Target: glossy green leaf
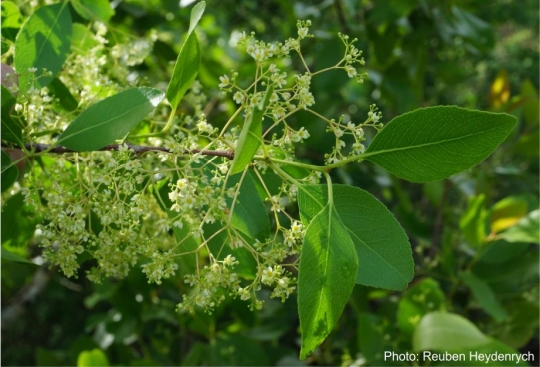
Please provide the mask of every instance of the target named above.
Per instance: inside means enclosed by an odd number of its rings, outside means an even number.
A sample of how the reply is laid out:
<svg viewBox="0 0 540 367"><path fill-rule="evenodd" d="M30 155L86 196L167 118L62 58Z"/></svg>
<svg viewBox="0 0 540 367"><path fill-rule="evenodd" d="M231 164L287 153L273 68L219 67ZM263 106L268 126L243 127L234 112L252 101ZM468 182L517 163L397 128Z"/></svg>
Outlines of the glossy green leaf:
<svg viewBox="0 0 540 367"><path fill-rule="evenodd" d="M30 88L33 75L27 70L32 67L37 68L35 76L41 76L42 69L45 68L52 73L52 76L44 76L35 81L36 88L43 87L47 85L61 69L69 53L70 49L72 29L72 23L67 2L44 6L36 10L24 24L18 34L15 44L15 51L14 62L15 68L19 74L19 88L23 93Z"/></svg>
<svg viewBox="0 0 540 367"><path fill-rule="evenodd" d="M478 247L484 240L486 236L485 229L485 219L487 214L484 203L485 199L485 195L480 195L469 198L467 208L460 220L460 227L467 241L473 246Z"/></svg>
<svg viewBox="0 0 540 367"><path fill-rule="evenodd" d="M416 283L404 292L403 296L399 300L397 316L398 324L403 334L411 337L416 327L424 315L430 312L439 311L444 311L446 307L445 302L445 295L441 289L439 283L435 280L431 278L427 278Z"/></svg>
<svg viewBox="0 0 540 367"><path fill-rule="evenodd" d="M89 20L97 20L105 23L108 22L115 12L108 0L70 0L73 7L82 18Z"/></svg>
<svg viewBox="0 0 540 367"><path fill-rule="evenodd" d="M478 302L488 314L489 314L497 321L503 321L507 316L506 312L492 290L486 282L469 272L461 272L459 276L471 290Z"/></svg>
<svg viewBox="0 0 540 367"><path fill-rule="evenodd" d="M502 143L516 124L516 118L506 114L499 114L469 110L453 106L439 106L419 109L397 117L391 121L378 133L369 146L365 154L366 159L384 168L398 177L415 182L428 182L442 179L472 167L484 160Z"/></svg>
<svg viewBox="0 0 540 367"><path fill-rule="evenodd" d="M10 114L12 109L16 102L16 101L12 93L5 87L1 84L1 139L22 146L22 129L20 125L13 120Z"/></svg>
<svg viewBox="0 0 540 367"><path fill-rule="evenodd" d="M325 339L335 326L348 300L354 286L358 263L353 243L346 228L332 205L327 204L311 221L306 229L300 260L298 276L298 307L302 342L300 358L304 359Z"/></svg>
<svg viewBox="0 0 540 367"><path fill-rule="evenodd" d="M414 274L414 266L411 249L407 236L394 216L384 205L368 192L355 187L344 185L333 185L333 199L334 207L354 244L359 264L355 282L369 286L400 290L405 288L412 279ZM308 185L303 187L308 191L299 190L298 199L301 218L304 223L310 223L312 219L322 208L328 200L326 185Z"/></svg>
<svg viewBox="0 0 540 367"><path fill-rule="evenodd" d="M24 258L17 254L11 252L2 247L1 250L1 256L2 260L25 263L35 265L34 263Z"/></svg>
<svg viewBox="0 0 540 367"><path fill-rule="evenodd" d="M94 366L98 367L99 366L103 367L104 366L109 366L109 362L107 357L104 352L100 349L95 349L87 351L82 351L79 355L77 359L77 367L90 367Z"/></svg>
<svg viewBox="0 0 540 367"><path fill-rule="evenodd" d="M10 158L8 154L2 150L1 153L1 192L5 191L17 180L18 174L18 169L16 165L11 165L12 163Z"/></svg>
<svg viewBox="0 0 540 367"><path fill-rule="evenodd" d="M413 338L413 347L414 351L430 350L447 351L453 351L465 348L470 348L479 347L489 343L490 339L481 332L473 323L459 315L445 312L432 312L427 314L423 317L415 330Z"/></svg>
<svg viewBox="0 0 540 367"><path fill-rule="evenodd" d="M122 138L163 100L164 96L163 92L153 88L139 87L125 90L117 94L100 101L83 111L66 129L60 137L57 143L75 151L94 151L102 148L118 139Z"/></svg>
<svg viewBox="0 0 540 367"><path fill-rule="evenodd" d="M254 107L246 122L243 127L239 137L230 174L233 175L243 171L251 162L253 157L261 145L262 143L262 124L263 116L273 91L271 84L266 91L264 98L260 101L258 105Z"/></svg>
<svg viewBox="0 0 540 367"><path fill-rule="evenodd" d="M196 35L193 31L196 25L200 19L205 9L205 2L201 1L193 7L191 13L190 26L186 40L181 49L176 62L172 77L167 88L166 93L167 98L173 109L176 109L182 98L195 79L198 73L200 64L200 51L198 41Z"/></svg>
<svg viewBox="0 0 540 367"><path fill-rule="evenodd" d="M502 238L509 242L526 242L540 244L540 210L536 210L531 212L525 217L520 220L517 224L505 231L500 234Z"/></svg>

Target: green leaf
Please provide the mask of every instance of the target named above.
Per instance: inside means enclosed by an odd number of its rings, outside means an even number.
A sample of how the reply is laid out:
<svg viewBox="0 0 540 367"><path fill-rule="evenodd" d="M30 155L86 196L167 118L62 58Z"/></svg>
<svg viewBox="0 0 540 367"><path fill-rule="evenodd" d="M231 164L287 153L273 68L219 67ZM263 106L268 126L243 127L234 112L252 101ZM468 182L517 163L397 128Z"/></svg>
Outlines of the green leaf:
<svg viewBox="0 0 540 367"><path fill-rule="evenodd" d="M35 265L34 263L22 257L7 250L3 247L1 249L1 256L2 260L25 263Z"/></svg>
<svg viewBox="0 0 540 367"><path fill-rule="evenodd" d="M354 276L358 267L358 262L353 243L337 212L332 205L327 204L311 221L306 229L300 260L298 276L298 305L302 343L300 357L302 359L306 358L327 336L333 329L347 302L354 286Z"/></svg>
<svg viewBox="0 0 540 367"><path fill-rule="evenodd" d="M50 94L54 95L55 97L59 99L59 103L62 107L68 111L75 111L78 106L78 101L74 97L69 90L62 81L58 78L54 78L49 85L48 88L50 90Z"/></svg>
<svg viewBox="0 0 540 367"><path fill-rule="evenodd" d="M10 1L2 1L1 6L1 28L19 28L22 24L22 16L19 9L17 5Z"/></svg>
<svg viewBox="0 0 540 367"><path fill-rule="evenodd" d="M80 16L87 20L97 20L105 23L109 21L111 17L116 13L108 0L71 0L71 4Z"/></svg>
<svg viewBox="0 0 540 367"><path fill-rule="evenodd" d="M477 300L486 312L492 316L495 320L499 322L505 319L507 315L505 310L497 299L492 289L481 279L469 272L460 272L459 276L469 287Z"/></svg>
<svg viewBox="0 0 540 367"><path fill-rule="evenodd" d="M10 158L8 154L2 150L1 153L1 192L5 191L17 180L18 174L18 169L16 165L11 165L12 163Z"/></svg>
<svg viewBox="0 0 540 367"><path fill-rule="evenodd" d="M240 187L240 191L235 204L231 220L231 225L244 234L252 241L256 239L263 241L270 231L270 226L266 208L262 200L259 195L252 175L248 173L244 177ZM227 187L232 187L239 182L240 176L229 177ZM232 198L227 198L227 204L230 209L232 203Z"/></svg>
<svg viewBox="0 0 540 367"><path fill-rule="evenodd" d="M533 243L540 244L540 210L534 210L525 217L520 220L517 224L505 231L500 234L502 238L509 242L528 242Z"/></svg>
<svg viewBox="0 0 540 367"><path fill-rule="evenodd" d="M22 129L20 125L15 122L12 118L10 114L12 109L16 102L16 101L12 93L3 85L1 85L1 139L7 141L17 144L22 147Z"/></svg>
<svg viewBox="0 0 540 367"><path fill-rule="evenodd" d="M484 205L485 197L484 193L479 195L469 198L467 208L460 220L460 227L467 241L473 246L477 247L481 245L486 237L485 230L485 220L487 213Z"/></svg>
<svg viewBox="0 0 540 367"><path fill-rule="evenodd" d="M445 295L442 291L438 282L431 278L426 278L410 287L403 295L400 300L398 305L397 320L402 333L407 336L412 336L416 327L424 315L430 312L437 311L444 311L445 307Z"/></svg>
<svg viewBox="0 0 540 367"><path fill-rule="evenodd" d="M515 348L522 348L528 343L531 338L538 334L539 318L540 310L536 300L527 300L520 297L509 302L505 302L509 316L501 323L493 326L493 335L502 341Z"/></svg>
<svg viewBox="0 0 540 367"><path fill-rule="evenodd" d="M415 182L428 182L442 179L472 167L484 160L502 143L516 124L516 118L510 115L468 110L453 106L440 106L419 109L399 116L391 121L378 133L369 146L365 154L366 159L384 168L398 177Z"/></svg>
<svg viewBox="0 0 540 367"><path fill-rule="evenodd" d="M201 1L193 7L191 12L190 25L187 38L179 53L172 76L166 91L166 96L174 111L176 109L182 98L197 76L200 64L200 51L198 41L196 35L193 31L196 25L200 19L205 9L205 2Z"/></svg>
<svg viewBox="0 0 540 367"><path fill-rule="evenodd" d="M491 208L490 223L492 232L496 233L509 228L516 224L522 218L527 214L527 202L525 198L516 196L511 196L505 198L498 202Z"/></svg>
<svg viewBox="0 0 540 367"><path fill-rule="evenodd" d="M163 92L153 88L139 87L125 90L117 94L107 98L89 107L73 120L60 137L57 143L75 151L94 151L102 148L118 139L122 138L163 100L164 96Z"/></svg>
<svg viewBox="0 0 540 367"><path fill-rule="evenodd" d="M66 2L55 4L41 7L34 12L22 27L15 42L15 51L14 62L15 68L19 74L19 88L23 93L30 88L33 75L27 71L33 67L37 68L35 77L40 76L44 67L53 74L51 76L41 77L35 81L35 87L40 88L47 85L61 69L69 53L70 49L72 29L71 16Z"/></svg>
<svg viewBox="0 0 540 367"><path fill-rule="evenodd" d="M1 40L1 55L3 55L7 52L9 51L10 47L10 43L6 42L8 41Z"/></svg>
<svg viewBox="0 0 540 367"><path fill-rule="evenodd" d="M333 185L333 199L334 207L354 244L356 251L359 265L355 282L370 286L398 290L405 289L414 276L414 265L411 248L405 233L391 212L379 201L369 193L358 188L345 185ZM309 223L328 200L327 187L323 185L305 185L305 190L299 190L298 201L302 221Z"/></svg>
<svg viewBox="0 0 540 367"><path fill-rule="evenodd" d="M17 5L10 1L1 1L1 21L2 37L11 41L15 41L17 33L20 28L22 24L22 16L19 9Z"/></svg>
<svg viewBox="0 0 540 367"><path fill-rule="evenodd" d="M93 38L93 34L87 27L82 24L78 23L73 23L73 32L71 46L71 50L83 55L90 49L94 47L98 42Z"/></svg>
<svg viewBox="0 0 540 367"><path fill-rule="evenodd" d="M107 357L102 350L96 348L92 350L88 351L82 351L79 355L77 359L77 367L105 366L109 366L109 362Z"/></svg>
<svg viewBox="0 0 540 367"><path fill-rule="evenodd" d="M465 348L475 348L489 343L490 339L483 334L473 323L459 315L445 312L432 312L427 314L423 317L415 330L413 338L413 347L414 351L430 350L449 351L453 351Z"/></svg>
<svg viewBox="0 0 540 367"><path fill-rule="evenodd" d="M262 124L263 116L274 88L270 85L266 91L264 98L260 101L258 105L254 107L246 122L243 127L238 140L230 173L232 175L243 171L251 162L253 157L261 145L262 143Z"/></svg>

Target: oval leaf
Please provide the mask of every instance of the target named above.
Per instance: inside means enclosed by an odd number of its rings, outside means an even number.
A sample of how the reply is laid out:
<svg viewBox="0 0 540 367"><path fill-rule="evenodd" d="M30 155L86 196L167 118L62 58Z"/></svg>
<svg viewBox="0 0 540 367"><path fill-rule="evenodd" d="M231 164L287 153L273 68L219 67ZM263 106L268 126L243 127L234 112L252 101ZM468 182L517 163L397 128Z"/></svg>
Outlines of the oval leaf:
<svg viewBox="0 0 540 367"><path fill-rule="evenodd" d="M415 182L428 182L442 179L472 167L484 160L502 143L516 124L516 118L510 115L468 110L454 106L438 106L419 109L399 116L392 120L372 141L365 154L366 159L384 168L398 177Z"/></svg>
<svg viewBox="0 0 540 367"><path fill-rule="evenodd" d="M355 247L359 265L356 277L356 282L368 286L398 290L405 289L414 276L414 265L411 248L407 237L399 223L388 209L371 194L358 188L345 185L333 185L333 202L335 210L353 242ZM299 190L298 199L300 214L303 221L309 223L316 214L322 209L322 205L328 201L327 189L325 185L306 185L309 195L303 190Z"/></svg>
<svg viewBox="0 0 540 367"><path fill-rule="evenodd" d="M270 85L266 91L264 98L253 109L242 129L238 141L231 169L231 175L241 172L251 163L253 157L261 145L262 143L262 121L265 110L268 105L270 97L273 92L273 87Z"/></svg>
<svg viewBox="0 0 540 367"><path fill-rule="evenodd" d="M302 359L306 358L327 336L333 329L347 302L354 286L354 275L357 271L358 263L353 243L345 227L333 207L328 204L315 216L307 227L300 257L298 280L298 305L302 343L300 357Z"/></svg>
<svg viewBox="0 0 540 367"><path fill-rule="evenodd" d="M483 334L473 323L459 315L445 312L433 312L425 315L421 320L414 333L413 340L413 349L416 351L429 350L452 351L467 348L475 348L489 343L490 339Z"/></svg>
<svg viewBox="0 0 540 367"><path fill-rule="evenodd" d="M75 151L91 151L100 149L123 137L150 112L164 99L164 93L154 88L140 87L126 90L105 99L91 106L81 113L67 128L60 137L57 143Z"/></svg>
<svg viewBox="0 0 540 367"><path fill-rule="evenodd" d="M41 7L32 14L28 20L22 27L15 42L15 51L14 62L15 68L19 74L19 85L20 89L23 93L30 88L30 84L33 76L27 70L33 67L37 68L36 76L40 76L44 67L53 74L51 76L41 77L35 81L35 88L45 87L61 69L69 53L70 49L72 29L72 22L68 7L66 2Z"/></svg>
<svg viewBox="0 0 540 367"><path fill-rule="evenodd" d="M202 1L193 7L191 13L190 26L187 38L179 53L175 66L172 77L167 88L166 93L167 98L173 109L176 109L182 98L197 76L200 64L200 60L201 56L198 41L196 35L193 31L196 25L200 19L205 9L205 2Z"/></svg>

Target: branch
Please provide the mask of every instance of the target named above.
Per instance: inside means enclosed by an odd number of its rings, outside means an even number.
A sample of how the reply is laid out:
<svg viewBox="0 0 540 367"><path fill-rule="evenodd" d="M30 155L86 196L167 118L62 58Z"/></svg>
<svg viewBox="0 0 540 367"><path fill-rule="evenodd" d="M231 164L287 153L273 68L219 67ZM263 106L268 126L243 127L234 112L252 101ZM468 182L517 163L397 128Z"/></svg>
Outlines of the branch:
<svg viewBox="0 0 540 367"><path fill-rule="evenodd" d="M42 152L46 151L52 153L75 153L75 151L62 146L51 146L46 144L32 143L25 143L24 146L26 150L37 152ZM187 154L200 154L210 156L216 156L228 158L230 160L234 160L234 151L230 150L225 151L203 150L197 149L187 150L187 149L182 153ZM129 144L125 144L136 153L143 153L152 151L156 151L168 153L174 153L168 149L163 147L141 146L137 146ZM97 150L98 151L111 151L118 150L120 146L119 144L112 144ZM22 150L22 148L18 146L8 146L2 142L2 147L5 148L18 149Z"/></svg>

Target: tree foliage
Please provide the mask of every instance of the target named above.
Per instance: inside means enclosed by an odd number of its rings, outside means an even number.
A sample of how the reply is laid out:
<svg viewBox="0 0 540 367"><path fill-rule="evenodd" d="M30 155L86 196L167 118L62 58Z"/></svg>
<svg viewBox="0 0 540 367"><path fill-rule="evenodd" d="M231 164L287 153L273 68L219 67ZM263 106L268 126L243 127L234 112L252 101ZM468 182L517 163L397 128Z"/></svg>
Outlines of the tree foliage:
<svg viewBox="0 0 540 367"><path fill-rule="evenodd" d="M72 0L51 3L2 1L2 269L3 327L11 333L1 341L4 349L24 341L25 348L10 348L2 357L4 364L73 365L226 365L320 364L391 365L404 362L386 354L419 355L424 352L528 354L538 337L538 97L535 72L511 75L488 57L498 47L513 47L521 39L496 43L496 32L511 23L517 35L528 34L526 26L501 17L489 18L491 9L454 0L440 5L416 1L332 1L314 5L298 2L224 2L180 7L175 1L119 2ZM533 21L528 13L520 13L524 23Z"/></svg>

